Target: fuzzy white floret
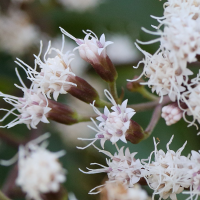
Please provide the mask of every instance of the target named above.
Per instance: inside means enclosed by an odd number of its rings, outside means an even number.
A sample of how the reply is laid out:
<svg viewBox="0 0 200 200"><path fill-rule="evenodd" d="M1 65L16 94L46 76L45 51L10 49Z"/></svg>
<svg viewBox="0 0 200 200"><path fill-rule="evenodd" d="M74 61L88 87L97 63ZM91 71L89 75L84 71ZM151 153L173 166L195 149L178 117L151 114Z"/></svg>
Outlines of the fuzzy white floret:
<svg viewBox="0 0 200 200"><path fill-rule="evenodd" d="M117 104L112 96L108 91L109 90L104 90L104 92L106 96L110 101L113 105L111 108L112 111L108 111L110 110L105 106L104 111L104 113L101 113L94 105L95 101L91 105L98 116L96 119L101 123L98 124L91 118L96 127L95 128L90 126L88 127L90 128L97 132L97 133L91 144L93 144L96 140L100 139L101 146L104 148L104 144L106 140L110 140L114 145L118 140L120 140L125 143L127 143L127 141L125 137L126 131L129 129L130 121L135 112L132 108L127 108L127 104L128 100L123 101L121 105Z"/></svg>
<svg viewBox="0 0 200 200"><path fill-rule="evenodd" d="M101 172L107 173L109 181L110 182L119 182L123 183L126 187L133 187L135 183L139 181L142 176L143 171L142 170L142 164L141 164L139 159L134 158L137 153L130 153L129 149L127 148L124 154L124 147L121 148L118 152L113 155L109 152L108 151L100 150L96 147L99 151L110 157L110 160L106 159L107 165L109 166L104 166L97 163L92 163L100 166L103 168L97 169L92 169L86 168L90 171L86 172L80 170L85 173L90 174L103 173Z"/></svg>
<svg viewBox="0 0 200 200"><path fill-rule="evenodd" d="M34 142L30 142L25 146L21 146L19 150L18 169L18 176L16 180L16 184L20 186L25 193L26 193L28 198L36 200L41 200L41 194L52 192L57 192L60 188L60 184L64 182L66 179L65 175L65 171L62 167L57 158L64 154L62 153L54 153L49 151L43 147L38 145Z"/></svg>
<svg viewBox="0 0 200 200"><path fill-rule="evenodd" d="M154 137L154 141L155 149L153 153L154 155L154 160L152 160L152 153L149 159L148 163L145 163L145 173L146 173L145 177L147 181L149 186L154 190L153 197L156 193L160 195L160 199L167 199L169 196L172 200L176 200L176 194L178 194L183 191L184 188L188 188L191 184L191 173L188 173L189 169L191 165L191 162L189 158L184 156L181 156L181 152L182 152L186 144L186 143L179 149L175 152L169 149L169 145L171 144L173 138L173 136L169 142L168 142L167 146L167 150L166 154L163 150L157 150L157 144Z"/></svg>

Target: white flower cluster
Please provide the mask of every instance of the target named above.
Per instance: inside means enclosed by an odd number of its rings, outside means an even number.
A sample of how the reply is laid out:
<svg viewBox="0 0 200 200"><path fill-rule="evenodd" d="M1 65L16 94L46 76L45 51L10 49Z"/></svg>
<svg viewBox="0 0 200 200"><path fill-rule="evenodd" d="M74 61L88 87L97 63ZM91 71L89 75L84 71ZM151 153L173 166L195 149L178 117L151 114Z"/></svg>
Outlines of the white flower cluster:
<svg viewBox="0 0 200 200"><path fill-rule="evenodd" d="M53 94L53 98L57 101L59 94L66 94L71 86L76 86L76 84L69 81L69 78L76 75L72 72L70 64L73 59L73 55L68 52L64 54L62 52L64 45L64 35L63 40L61 51L57 49L51 47L50 41L48 47L44 55L44 63L40 58L42 51L42 41L40 51L38 56L34 55L35 57L35 67L33 68L28 65L21 60L17 58L17 61L15 61L26 73L28 77L27 77L32 83L29 89L25 86L19 75L18 71L16 70L17 75L23 87L18 87L24 92L24 96L21 98L1 93L0 94L4 99L7 103L11 104L14 108L9 111L5 109L0 109L8 112L5 116L1 121L2 121L10 114L17 116L17 118L5 126L9 128L22 123L26 124L30 128L36 128L37 124L41 121L45 123L49 123L48 119L47 121L48 112L52 109L48 107L48 101L47 96L50 100L52 92ZM58 54L54 57L50 58L46 58L47 54L51 53L51 51L54 51ZM13 113L16 109L20 114ZM38 67L40 71L38 73Z"/></svg>
<svg viewBox="0 0 200 200"><path fill-rule="evenodd" d="M92 165L98 165L103 168L98 169L94 169L86 168L90 171L86 172L80 170L84 173L91 174L101 173L103 172L108 174L108 183L116 183L120 182L127 188L134 188L135 184L139 182L140 180L145 179L150 188L154 191L153 194L153 199L156 194L160 195L160 199L167 199L168 197L173 200L177 200L176 195L182 192L190 195L191 200L194 196L196 200L200 192L200 153L193 151L191 152L191 156L185 156L181 155L182 152L187 142L179 149L175 152L169 148L169 146L173 139L173 135L172 137L166 146L167 150L166 154L163 150L158 150L157 148L158 142L157 144L154 137L155 150L151 153L149 159L135 159L135 155L138 153L130 153L129 148L126 149L125 154L123 153L124 147L123 147L113 156L110 152L103 150L98 149L97 147L93 145L98 151L103 153L111 158L111 160L106 160L108 166L104 166L100 164L96 163L92 163ZM96 189L103 186L97 186L90 191L91 195L99 192L92 192ZM191 191L182 191L185 189L189 189ZM152 158L154 154L154 159Z"/></svg>
<svg viewBox="0 0 200 200"><path fill-rule="evenodd" d="M140 179L141 176L142 178L142 164L141 164L139 159L135 160L137 159L134 158L137 153L130 153L128 147L125 151L125 155L124 152L124 147L121 148L118 153L115 153L114 156L109 152L107 151L101 150L96 147L94 148L96 148L101 152L110 157L112 159L110 160L106 160L108 166L105 166L94 163L92 164L96 164L104 168L99 169L92 169L86 168L90 171L89 172L85 172L81 170L84 173L90 174L101 173L103 172L107 174L110 182L118 182L118 181L123 183L129 187L133 187L135 183L137 183Z"/></svg>
<svg viewBox="0 0 200 200"><path fill-rule="evenodd" d="M20 186L26 194L28 199L43 200L41 195L46 194L52 192L58 192L60 189L60 184L66 180L65 173L66 175L66 170L62 168L61 164L59 163L58 158L64 155L66 151L61 151L53 153L47 150L46 147L48 142L44 141L49 137L49 133L46 133L35 139L29 142L24 146L20 146L18 153L10 161L0 160L1 165L7 166L12 164L18 160L18 174L16 180L16 185Z"/></svg>
<svg viewBox="0 0 200 200"><path fill-rule="evenodd" d="M126 133L129 128L130 124L130 121L135 112L132 108L127 108L127 104L128 100L125 100L121 105L117 104L112 96L109 92L108 90L104 90L105 96L109 99L113 106L111 107L112 111L111 113L108 108L105 105L104 112L105 113L101 113L94 105L95 101L91 105L98 116L98 117L95 118L101 123L98 124L91 118L96 127L96 128L89 126L88 127L97 132L94 139L89 139L87 140L92 140L94 141L85 147L85 148L92 144L97 140L99 139L101 144L102 148L104 148L104 144L106 140L110 140L114 145L118 140L124 141L122 142L127 143L126 137ZM82 140L86 140L88 139L78 138Z"/></svg>
<svg viewBox="0 0 200 200"><path fill-rule="evenodd" d="M72 83L68 80L70 76L74 76L76 75L72 72L70 64L73 59L73 55L68 52L65 54L62 53L64 46L64 35L63 37L63 41L61 51L57 49L53 48L51 48L51 44L50 41L47 50L44 55L44 63L40 58L40 57L42 50L42 41L39 55L37 57L35 54L35 66L36 67L32 68L19 59L16 60L18 60L17 64L24 69L24 65L27 69L26 72L33 85L33 88L39 92L40 91L45 94L46 94L49 99L52 92L53 93L53 97L56 102L59 95L60 94L66 94L71 85L77 86L75 85L77 84ZM51 51L55 51L58 55L50 59L50 57L46 58L47 54L51 53ZM40 71L41 72L37 72L37 69L39 65Z"/></svg>
<svg viewBox="0 0 200 200"><path fill-rule="evenodd" d="M53 153L41 147L34 144L29 143L27 147L21 147L19 151L19 159L18 163L19 171L18 176L16 180L16 184L20 186L21 186L22 190L26 193L29 198L40 200L42 199L40 195L43 194L51 192L57 192L60 188L60 183L63 183L65 180L65 171L57 159L61 156L57 153Z"/></svg>
<svg viewBox="0 0 200 200"><path fill-rule="evenodd" d="M21 97L16 97L14 96L1 93L0 94L1 97L5 97L3 99L8 103L14 107L14 108L10 110L4 109L0 109L0 110L7 111L7 113L0 121L2 121L6 119L10 114L12 114L18 117L6 125L0 127L5 127L10 128L18 124L26 124L29 129L32 128L36 128L37 124L41 121L45 123L49 123L48 119L47 121L48 112L52 109L48 107L48 102L46 98L41 92L37 93L37 91L31 88L30 89L26 88L26 87L19 76L18 74L19 79L20 79L21 84L22 82L23 87L16 86L22 90L24 94L24 96L20 98ZM17 110L19 114L18 114L13 111ZM19 73L16 70L17 74Z"/></svg>
<svg viewBox="0 0 200 200"><path fill-rule="evenodd" d="M188 67L188 63L192 63L196 61L198 56L200 53L200 31L199 27L200 21L200 5L199 1L193 0L168 0L164 5L164 16L160 17L154 17L159 23L158 27L152 26L159 31L154 32L144 29L146 32L160 37L154 40L147 42L137 41L142 44L150 44L156 42L160 42L160 46L156 53L152 55L146 52L136 45L141 52L145 55L145 59L139 62L138 67L142 62L144 66L143 72L139 78L144 75L150 79L145 83L140 83L146 85L152 88L152 92L156 91L157 95L161 96L161 102L164 95L168 95L171 101L177 101L180 108L184 113L183 118L191 125L195 123L195 120L200 121L200 117L198 101L198 95L199 75L193 80L188 79L194 74ZM194 120L190 121L186 120L186 114L193 116ZM181 107L182 102L187 106ZM160 29L161 26L164 26L163 30ZM167 125L173 124L167 122Z"/></svg>
<svg viewBox="0 0 200 200"><path fill-rule="evenodd" d="M20 10L15 8L16 9L10 9L6 15L1 13L0 16L0 41L1 49L15 56L18 55L25 53L33 44L37 42L39 31L37 27L29 23L29 18L26 13Z"/></svg>

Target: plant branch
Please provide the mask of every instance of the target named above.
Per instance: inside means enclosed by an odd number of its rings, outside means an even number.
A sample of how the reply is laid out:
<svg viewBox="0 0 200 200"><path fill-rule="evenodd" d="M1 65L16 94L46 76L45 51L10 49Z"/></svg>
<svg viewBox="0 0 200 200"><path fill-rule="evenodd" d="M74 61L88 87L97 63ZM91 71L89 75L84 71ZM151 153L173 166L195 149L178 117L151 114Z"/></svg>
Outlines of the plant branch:
<svg viewBox="0 0 200 200"><path fill-rule="evenodd" d="M128 107L132 108L137 112L139 112L149 110L154 108L158 105L159 105L159 100L155 100L157 101L146 102L148 103L142 103L138 104L128 105ZM170 102L171 102L171 101L168 96L165 96L163 99L162 103L160 105L162 105L162 106Z"/></svg>
<svg viewBox="0 0 200 200"><path fill-rule="evenodd" d="M152 117L149 124L148 125L145 131L145 133L149 136L150 136L152 132L159 120L160 119L162 106L160 103L159 106L158 104L154 110Z"/></svg>
<svg viewBox="0 0 200 200"><path fill-rule="evenodd" d="M6 196L0 191L0 200L12 200Z"/></svg>
<svg viewBox="0 0 200 200"><path fill-rule="evenodd" d="M109 82L108 84L109 90L111 94L116 102L117 103L121 103L117 101L119 101L116 87L116 82L115 81L113 82Z"/></svg>

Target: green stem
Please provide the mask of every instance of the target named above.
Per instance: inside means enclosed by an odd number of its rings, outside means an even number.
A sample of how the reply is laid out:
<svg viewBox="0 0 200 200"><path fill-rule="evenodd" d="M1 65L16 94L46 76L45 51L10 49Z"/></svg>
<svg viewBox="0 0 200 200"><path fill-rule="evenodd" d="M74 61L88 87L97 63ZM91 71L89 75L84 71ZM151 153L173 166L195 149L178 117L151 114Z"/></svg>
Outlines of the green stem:
<svg viewBox="0 0 200 200"><path fill-rule="evenodd" d="M11 200L11 199L7 197L0 191L0 200Z"/></svg>
<svg viewBox="0 0 200 200"><path fill-rule="evenodd" d="M117 103L121 103L117 101L119 101L116 87L116 82L115 81L113 82L109 82L108 84L109 90L111 94L116 102Z"/></svg>
<svg viewBox="0 0 200 200"><path fill-rule="evenodd" d="M83 116L79 115L78 118L78 123L83 122L91 121L91 118L96 119L96 117L99 117L97 115L91 116Z"/></svg>
<svg viewBox="0 0 200 200"><path fill-rule="evenodd" d="M100 99L95 101L95 106L100 108L104 108L106 106L109 108L111 108L112 104L104 100Z"/></svg>
<svg viewBox="0 0 200 200"><path fill-rule="evenodd" d="M145 98L152 101L155 101L159 99L159 97L158 97L155 95L154 95L147 90L146 89L145 87L140 87L137 91Z"/></svg>

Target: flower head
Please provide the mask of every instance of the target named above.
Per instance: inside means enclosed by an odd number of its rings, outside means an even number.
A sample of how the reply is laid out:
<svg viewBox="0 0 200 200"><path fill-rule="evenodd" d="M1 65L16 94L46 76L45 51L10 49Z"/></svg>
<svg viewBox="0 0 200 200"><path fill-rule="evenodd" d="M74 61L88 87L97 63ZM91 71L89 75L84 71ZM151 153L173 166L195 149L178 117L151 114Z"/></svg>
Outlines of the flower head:
<svg viewBox="0 0 200 200"><path fill-rule="evenodd" d="M179 149L175 152L169 149L169 146L172 141L173 137L170 140L167 145L167 150L166 154L163 150L157 150L157 144L154 137L154 141L155 149L153 153L155 157L154 161L151 161L151 157L150 155L149 162L144 165L145 167L145 173L146 173L145 177L149 185L154 191L154 195L159 194L161 198L166 199L169 197L173 200L177 200L176 195L183 191L184 188L188 188L190 185L191 180L191 175L188 173L189 167L191 163L188 157L182 156L181 157L181 152L182 152L186 144L186 143Z"/></svg>
<svg viewBox="0 0 200 200"><path fill-rule="evenodd" d="M63 44L61 50L61 51L57 49L53 48L51 48L51 44L49 41L49 45L45 54L44 55L44 62L40 59L40 55L42 50L42 42L40 52L38 56L35 55L35 67L34 69L29 66L19 59L18 58L16 63L24 69L24 66L27 67L26 74L27 72L28 77L33 83L33 87L40 91L44 93L50 98L51 93L53 93L53 97L56 101L60 93L61 94L66 94L69 89L72 85L75 86L77 85L69 81L70 76L75 76L71 69L70 64L73 59L73 55L68 52L64 55L62 52L64 45L64 35L63 38ZM57 56L50 58L51 57L46 58L47 53L48 54L52 52L50 51L55 51L57 54ZM36 71L38 65L41 71L39 72Z"/></svg>
<svg viewBox="0 0 200 200"><path fill-rule="evenodd" d="M18 124L26 124L29 129L32 128L36 128L37 124L41 121L45 123L49 123L48 119L47 121L48 112L52 109L48 107L48 103L46 98L40 91L39 93L31 88L29 89L25 86L20 77L19 77L23 87L17 86L19 88L23 91L24 95L23 97L17 97L10 95L0 93L0 95L5 101L13 106L13 109L9 110L5 109L0 109L4 111L8 111L6 115L0 120L2 121L10 115L11 114L18 117L3 127L11 128L12 127ZM19 114L18 114L13 111L17 110Z"/></svg>
<svg viewBox="0 0 200 200"><path fill-rule="evenodd" d="M90 174L103 173L101 172L107 173L109 181L110 182L119 182L123 183L126 187L133 187L135 183L139 181L142 176L142 164L141 164L139 159L135 160L137 159L134 158L137 153L130 153L128 147L125 151L125 155L124 152L124 147L121 148L118 152L113 155L109 152L107 151L101 150L96 147L98 150L111 158L111 160L106 160L108 166L104 166L96 163L92 163L93 166L95 164L100 166L103 168L97 169L92 169L86 168L90 171L86 172L80 170L84 173Z"/></svg>
<svg viewBox="0 0 200 200"><path fill-rule="evenodd" d="M13 7L12 9L8 9L8 11L6 15L1 12L0 17L0 45L2 50L7 52L15 56L18 55L23 54L28 50L29 50L31 46L35 43L37 43L37 39L39 35L39 32L38 27L30 23L30 21L29 17L26 12L24 12L21 10Z"/></svg>
<svg viewBox="0 0 200 200"><path fill-rule="evenodd" d="M75 49L78 49L80 54L81 58L87 62L94 64L101 64L102 57L103 58L105 59L107 54L106 53L106 47L113 43L110 41L105 41L105 36L103 33L100 38L100 40L92 31L88 30L83 32L86 34L86 35L84 39L78 39L71 35L67 32L64 29L60 28L63 34L64 34L75 41L79 46Z"/></svg>
<svg viewBox="0 0 200 200"><path fill-rule="evenodd" d="M129 128L130 122L130 120L135 113L134 109L128 108L127 109L127 104L128 100L125 100L121 105L117 104L111 95L108 91L109 90L104 90L106 97L110 100L113 105L111 108L111 113L108 108L105 105L104 112L105 113L101 113L94 105L95 101L91 105L98 116L96 119L100 122L97 126L97 123L91 118L97 129L93 128L94 127L88 126L88 127L96 131L97 133L94 138L92 143L90 143L90 145L94 143L96 140L100 139L101 145L103 147L106 140L110 140L114 145L118 140L120 140L126 143L127 142L126 137L126 132Z"/></svg>
<svg viewBox="0 0 200 200"><path fill-rule="evenodd" d="M146 58L139 62L137 68L142 63L144 63L144 67L143 72L139 78L135 80L137 80L143 75L144 75L149 78L148 82L144 83L140 83L140 84L145 85L147 85L152 88L152 92L156 91L156 92L160 97L161 95L161 100L164 95L168 95L172 101L175 101L176 99L180 99L180 94L186 89L182 85L184 81L184 79L188 77L188 75L190 75L193 73L188 69L182 70L177 63L172 60L171 61L171 56L170 52L166 51L159 50L153 55L150 54L144 51L137 45L137 46L144 54ZM135 81L133 80L128 80L131 81Z"/></svg>
<svg viewBox="0 0 200 200"><path fill-rule="evenodd" d="M60 184L66 180L65 175L65 171L62 167L58 160L59 157L63 156L63 151L55 153L49 151L42 146L40 146L36 143L42 138L38 138L30 142L25 146L21 146L19 150L18 169L18 176L16 180L16 184L20 186L30 199L41 200L41 194L52 192L58 192L60 188ZM40 137L44 137L44 135Z"/></svg>

